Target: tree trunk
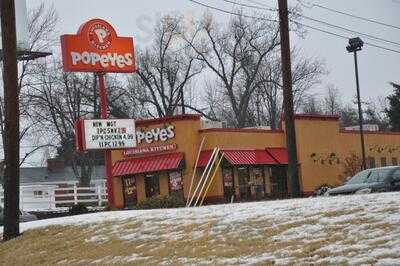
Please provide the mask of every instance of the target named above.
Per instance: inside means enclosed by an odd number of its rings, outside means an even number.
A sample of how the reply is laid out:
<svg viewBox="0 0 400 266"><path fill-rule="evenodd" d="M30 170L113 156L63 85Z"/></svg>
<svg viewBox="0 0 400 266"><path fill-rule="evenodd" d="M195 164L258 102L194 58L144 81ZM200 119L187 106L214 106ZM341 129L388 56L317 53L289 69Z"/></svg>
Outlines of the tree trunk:
<svg viewBox="0 0 400 266"><path fill-rule="evenodd" d="M4 66L3 71L3 76L5 100L5 136L5 162L6 164L5 175L4 216L4 240L9 240L18 236L19 232L19 109L18 86L17 52L16 47L15 5L14 0L1 0L0 5L3 51L3 60Z"/></svg>

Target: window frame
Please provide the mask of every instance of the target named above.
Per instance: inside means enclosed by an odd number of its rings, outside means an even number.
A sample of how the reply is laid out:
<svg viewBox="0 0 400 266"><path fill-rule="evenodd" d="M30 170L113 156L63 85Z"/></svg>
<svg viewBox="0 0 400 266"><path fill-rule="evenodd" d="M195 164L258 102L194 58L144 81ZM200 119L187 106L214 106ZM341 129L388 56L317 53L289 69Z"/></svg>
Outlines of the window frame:
<svg viewBox="0 0 400 266"><path fill-rule="evenodd" d="M381 157L380 160L381 167L386 167L387 165L387 158L385 157Z"/></svg>

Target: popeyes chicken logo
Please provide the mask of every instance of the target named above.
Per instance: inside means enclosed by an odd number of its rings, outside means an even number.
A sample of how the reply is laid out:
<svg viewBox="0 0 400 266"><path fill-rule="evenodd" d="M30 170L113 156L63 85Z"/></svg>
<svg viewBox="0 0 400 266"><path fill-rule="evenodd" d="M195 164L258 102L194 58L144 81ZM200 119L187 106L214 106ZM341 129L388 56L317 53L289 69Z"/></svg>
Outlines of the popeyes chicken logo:
<svg viewBox="0 0 400 266"><path fill-rule="evenodd" d="M102 73L111 72L117 72L130 73L135 72L134 47L132 37L123 37L117 36L115 29L106 21L99 19L93 19L83 24L79 29L77 35L62 35L61 40L63 63L64 72L98 72Z"/></svg>
<svg viewBox="0 0 400 266"><path fill-rule="evenodd" d="M111 46L111 35L110 31L107 27L107 25L100 22L98 23L93 24L89 30L89 35L88 37L89 41L94 48L101 50L105 50Z"/></svg>

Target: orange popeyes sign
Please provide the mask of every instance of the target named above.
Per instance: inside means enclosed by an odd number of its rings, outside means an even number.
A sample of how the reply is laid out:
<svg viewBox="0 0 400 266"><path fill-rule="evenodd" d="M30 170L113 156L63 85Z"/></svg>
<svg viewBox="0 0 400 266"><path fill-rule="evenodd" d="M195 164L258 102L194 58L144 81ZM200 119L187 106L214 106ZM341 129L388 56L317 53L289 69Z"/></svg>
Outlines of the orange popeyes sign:
<svg viewBox="0 0 400 266"><path fill-rule="evenodd" d="M133 38L129 37L118 37L114 28L107 22L101 19L93 19L83 24L79 29L77 35L61 35L61 41L63 64L64 71L69 72L117 72L128 73L135 72L135 64Z"/></svg>

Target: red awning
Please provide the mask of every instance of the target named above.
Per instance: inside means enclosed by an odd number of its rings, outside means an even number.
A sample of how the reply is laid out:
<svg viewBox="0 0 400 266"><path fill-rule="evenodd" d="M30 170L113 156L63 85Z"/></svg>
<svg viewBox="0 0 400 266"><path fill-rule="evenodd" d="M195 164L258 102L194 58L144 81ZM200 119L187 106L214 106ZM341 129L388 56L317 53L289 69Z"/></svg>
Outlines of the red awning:
<svg viewBox="0 0 400 266"><path fill-rule="evenodd" d="M197 167L206 167L207 164L210 159L211 156L213 151L211 150L204 150L206 151L201 151L198 162Z"/></svg>
<svg viewBox="0 0 400 266"><path fill-rule="evenodd" d="M225 149L220 151L224 154L224 158L229 161L232 165L274 165L279 164L275 159L264 150L231 150ZM206 150L207 151L202 151L199 158L198 167L205 167L211 157L212 151Z"/></svg>
<svg viewBox="0 0 400 266"><path fill-rule="evenodd" d="M276 161L264 150L224 150L223 153L224 153L224 157L233 165L263 165L276 164Z"/></svg>
<svg viewBox="0 0 400 266"><path fill-rule="evenodd" d="M166 170L170 170L177 169L183 159L183 153L168 153L170 154L165 154L149 156L135 158L128 160L118 161L113 167L113 176L117 176L132 175L136 174L154 172Z"/></svg>
<svg viewBox="0 0 400 266"><path fill-rule="evenodd" d="M279 164L288 164L288 156L287 149L285 148L266 148L267 153L273 157Z"/></svg>

